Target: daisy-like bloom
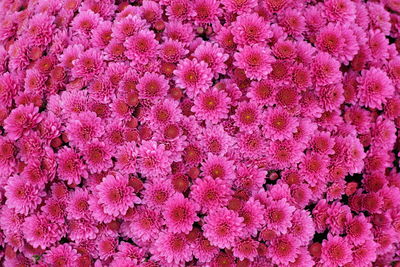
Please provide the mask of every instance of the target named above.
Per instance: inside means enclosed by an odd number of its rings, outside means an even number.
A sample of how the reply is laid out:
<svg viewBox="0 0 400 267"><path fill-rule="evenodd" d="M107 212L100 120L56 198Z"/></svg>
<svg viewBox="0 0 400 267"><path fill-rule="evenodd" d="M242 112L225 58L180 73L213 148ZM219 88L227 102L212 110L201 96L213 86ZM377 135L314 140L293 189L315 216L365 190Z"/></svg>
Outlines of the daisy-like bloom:
<svg viewBox="0 0 400 267"><path fill-rule="evenodd" d="M150 248L150 252L152 252L155 257L161 259L166 260L164 261L172 266L178 266L185 262L189 262L193 257L192 252L192 247L187 239L185 234L181 233L177 234L178 233L166 232L161 232L156 240Z"/></svg>
<svg viewBox="0 0 400 267"><path fill-rule="evenodd" d="M239 0L222 0L221 2L225 10L230 13L241 15L246 13L250 13L257 5L257 1L253 0L247 0L243 1Z"/></svg>
<svg viewBox="0 0 400 267"><path fill-rule="evenodd" d="M243 14L237 17L236 21L232 25L232 33L234 36L234 40L237 44L242 45L246 45L265 44L267 39L271 38L273 34L266 21L256 13L250 13L248 14Z"/></svg>
<svg viewBox="0 0 400 267"><path fill-rule="evenodd" d="M44 13L40 13L33 16L29 21L29 26L26 31L26 37L29 38L29 42L33 45L40 46L46 46L52 41L55 29L55 25L53 24L55 20L55 16L50 16Z"/></svg>
<svg viewBox="0 0 400 267"><path fill-rule="evenodd" d="M71 267L76 266L76 265L78 258L78 254L77 250L72 248L69 244L62 244L55 247L54 247L47 251L44 256L43 259L44 262L51 266L60 266Z"/></svg>
<svg viewBox="0 0 400 267"><path fill-rule="evenodd" d="M114 22L112 30L112 37L120 41L124 41L128 38L134 35L140 31L145 29L146 27L146 21L142 19L137 15L129 15L125 17Z"/></svg>
<svg viewBox="0 0 400 267"><path fill-rule="evenodd" d="M387 99L393 96L395 90L391 81L385 72L380 69L372 67L371 69L362 71L361 76L357 80L359 84L358 96L359 100L359 104L369 108L373 108L382 109L382 104L386 103Z"/></svg>
<svg viewBox="0 0 400 267"><path fill-rule="evenodd" d="M113 24L109 21L101 21L97 27L93 30L91 39L93 43L93 47L103 49L109 44L112 39L112 26Z"/></svg>
<svg viewBox="0 0 400 267"><path fill-rule="evenodd" d="M25 180L18 176L13 176L8 179L7 183L4 188L5 190L6 201L5 203L8 208L14 208L16 212L22 214L27 215L35 209L42 201L42 199L46 194L43 190L39 188L35 185L27 183Z"/></svg>
<svg viewBox="0 0 400 267"><path fill-rule="evenodd" d="M245 202L241 209L238 212L239 216L243 218L244 219L243 224L243 230L244 234L243 234L245 237L250 236L256 236L258 231L265 225L264 214L265 210L261 203L253 198L250 198L249 200Z"/></svg>
<svg viewBox="0 0 400 267"><path fill-rule="evenodd" d="M329 0L325 2L324 1L325 13L330 21L334 21L351 23L355 20L356 16L356 7L355 3L349 0Z"/></svg>
<svg viewBox="0 0 400 267"><path fill-rule="evenodd" d="M209 121L216 124L222 119L228 118L229 106L231 101L225 92L218 89L214 87L199 93L198 96L194 100L194 105L190 110L195 113L195 116L202 120Z"/></svg>
<svg viewBox="0 0 400 267"><path fill-rule="evenodd" d="M302 210L297 210L293 213L292 224L292 225L289 230L290 234L294 236L293 237L297 238L301 245L305 245L309 243L312 239L315 233L314 223L308 211Z"/></svg>
<svg viewBox="0 0 400 267"><path fill-rule="evenodd" d="M234 246L233 249L233 255L238 258L242 261L245 259L252 261L254 260L254 258L258 256L258 252L257 249L259 244L260 243L250 238L249 239L245 239L237 241Z"/></svg>
<svg viewBox="0 0 400 267"><path fill-rule="evenodd" d="M233 147L234 143L234 139L227 133L221 125L209 125L204 130L203 137L200 141L205 151L206 151L215 155L223 155L227 153L229 149Z"/></svg>
<svg viewBox="0 0 400 267"><path fill-rule="evenodd" d="M99 198L98 203L102 206L105 213L111 215L115 217L121 215L125 215L128 209L134 205L140 203L140 199L135 195L132 187L128 185L129 181L128 177L118 174L114 175L107 175L100 184L96 186L96 193Z"/></svg>
<svg viewBox="0 0 400 267"><path fill-rule="evenodd" d="M85 111L87 112L82 112L78 114L71 117L66 128L66 133L68 134L68 138L72 144L76 144L77 146L82 147L93 139L101 137L104 133L104 126L101 118L97 117L96 113L89 111Z"/></svg>
<svg viewBox="0 0 400 267"><path fill-rule="evenodd" d="M159 54L159 55L165 62L172 63L176 63L184 56L190 51L186 50L183 43L176 40L174 40L168 39L160 45Z"/></svg>
<svg viewBox="0 0 400 267"><path fill-rule="evenodd" d="M372 231L371 233L372 224L368 222L364 215L360 214L361 215L356 216L349 220L346 224L346 239L355 245L360 245L367 241L372 239Z"/></svg>
<svg viewBox="0 0 400 267"><path fill-rule="evenodd" d="M194 181L196 182L192 185L190 197L197 203L201 206L203 212L206 212L215 208L226 206L233 192L227 182L223 180L219 179L214 179L209 176L207 176L202 179L199 178Z"/></svg>
<svg viewBox="0 0 400 267"><path fill-rule="evenodd" d="M198 217L196 212L200 210L200 206L195 202L186 198L181 194L175 194L166 201L163 213L164 218L169 231L173 233L180 233L182 232L188 234L192 230L194 222L199 221L199 217Z"/></svg>
<svg viewBox="0 0 400 267"><path fill-rule="evenodd" d="M322 155L317 153L307 153L303 159L301 164L300 165L300 170L301 174L305 177L306 181L313 185L314 185L319 181L325 181L326 176L327 176L329 171L328 168L329 163L329 159L326 155Z"/></svg>
<svg viewBox="0 0 400 267"><path fill-rule="evenodd" d="M149 99L151 100L160 99L165 96L166 96L168 89L168 83L164 76L154 73L147 73L142 77L141 77L137 85L137 88L139 93L139 97L143 99Z"/></svg>
<svg viewBox="0 0 400 267"><path fill-rule="evenodd" d="M88 205L89 197L89 192L85 189L80 188L76 188L74 192L73 190L69 195L68 203L66 208L67 214L67 218L70 219L78 219L90 217L89 204Z"/></svg>
<svg viewBox="0 0 400 267"><path fill-rule="evenodd" d="M96 139L91 142L87 143L83 148L83 157L87 164L90 173L98 173L107 170L113 166L112 158L112 148L104 143L99 141Z"/></svg>
<svg viewBox="0 0 400 267"><path fill-rule="evenodd" d="M163 224L163 219L160 212L148 208L141 206L136 210L132 220L129 225L129 230L130 234L134 240L138 239L142 241L152 241L156 239L160 231Z"/></svg>
<svg viewBox="0 0 400 267"><path fill-rule="evenodd" d="M235 60L233 64L237 67L243 69L245 72L247 77L250 79L260 80L267 77L272 70L271 63L274 63L274 58L270 54L270 50L259 45L255 45L249 46L248 45L238 49L240 50L233 55Z"/></svg>
<svg viewBox="0 0 400 267"><path fill-rule="evenodd" d="M127 39L124 43L126 50L125 54L132 62L142 64L146 64L157 55L157 50L159 45L157 40L155 39L155 35L153 31L146 30L142 30Z"/></svg>
<svg viewBox="0 0 400 267"><path fill-rule="evenodd" d="M366 240L365 242L359 245L352 248L352 259L350 263L351 263L355 264L352 266L361 266L370 264L375 261L377 256L376 251L379 244L371 240Z"/></svg>
<svg viewBox="0 0 400 267"><path fill-rule="evenodd" d="M199 260L199 262L203 263L210 262L219 251L219 250L220 249L215 246L211 245L210 241L202 236L196 240L196 243L193 250L193 256Z"/></svg>
<svg viewBox="0 0 400 267"><path fill-rule="evenodd" d="M260 121L261 115L261 111L258 105L254 103L250 102L240 102L236 110L235 114L232 118L235 120L235 123L239 129L243 131L247 131L258 128Z"/></svg>
<svg viewBox="0 0 400 267"><path fill-rule="evenodd" d="M130 259L129 265L130 264L137 264L141 260L144 255L144 250L127 242L122 241L118 246L118 251L115 256L114 259L116 258L121 259ZM120 265L114 265L117 266L122 266Z"/></svg>
<svg viewBox="0 0 400 267"><path fill-rule="evenodd" d="M226 208L219 208L213 210L205 217L203 226L204 236L209 240L211 244L218 247L222 249L226 248L230 248L234 245L236 240L243 235L242 231L243 227L243 223L244 219L235 212Z"/></svg>
<svg viewBox="0 0 400 267"><path fill-rule="evenodd" d="M396 134L396 128L395 124L392 120L384 119L380 116L379 116L373 126L372 131L371 133L374 147L378 148L391 150L396 141L395 142L396 138L395 132Z"/></svg>
<svg viewBox="0 0 400 267"><path fill-rule="evenodd" d="M118 241L114 235L109 235L106 234L98 236L98 237L95 242L96 242L96 247L98 251L99 258L103 260L106 260L112 258L118 246Z"/></svg>
<svg viewBox="0 0 400 267"><path fill-rule="evenodd" d="M246 96L250 98L250 100L255 101L256 104L261 105L271 106L274 104L275 94L275 87L273 82L268 80L260 80L262 81L258 81L252 82L249 90Z"/></svg>
<svg viewBox="0 0 400 267"><path fill-rule="evenodd" d="M117 151L115 155L116 158L115 169L119 171L123 174L127 174L136 172L137 166L137 148L135 143L133 142L128 142L123 145L118 147Z"/></svg>
<svg viewBox="0 0 400 267"><path fill-rule="evenodd" d="M88 11L83 11L78 13L74 18L71 23L72 29L73 32L86 36L90 36L92 31L97 27L102 20L100 16L92 11L90 10L86 10Z"/></svg>
<svg viewBox="0 0 400 267"><path fill-rule="evenodd" d="M269 161L275 166L279 169L287 168L301 161L301 158L303 154L301 147L298 143L291 139L287 140L270 142L267 146L267 153Z"/></svg>
<svg viewBox="0 0 400 267"><path fill-rule="evenodd" d="M138 150L138 157L139 168L141 171L142 175L146 176L149 178L154 178L163 176L167 174L170 170L170 166L172 162L170 156L171 152L166 149L164 144L158 144L154 141L144 141Z"/></svg>
<svg viewBox="0 0 400 267"><path fill-rule="evenodd" d="M82 78L86 80L90 80L100 74L104 69L104 64L101 52L100 50L94 48L90 48L78 56L78 58L73 61L73 66L71 72L74 78Z"/></svg>
<svg viewBox="0 0 400 267"><path fill-rule="evenodd" d="M41 209L45 215L53 221L59 223L63 223L65 222L66 210L66 204L65 200L54 197L50 198L45 201L45 205L41 207Z"/></svg>
<svg viewBox="0 0 400 267"><path fill-rule="evenodd" d="M81 177L86 178L88 177L88 173L84 164L80 157L80 155L71 148L64 147L58 151L57 156L57 161L58 165L57 170L58 176L63 180L67 181L68 184L79 184L81 180Z"/></svg>
<svg viewBox="0 0 400 267"><path fill-rule="evenodd" d="M313 150L317 153L323 154L325 155L329 155L334 153L333 148L334 144L334 140L331 136L329 132L318 132L311 138L310 143L310 145Z"/></svg>
<svg viewBox="0 0 400 267"><path fill-rule="evenodd" d="M37 70L35 69L31 69L27 70L25 79L24 83L26 90L35 91L42 91L44 86L45 86L45 82L46 80L44 75Z"/></svg>
<svg viewBox="0 0 400 267"><path fill-rule="evenodd" d="M289 234L285 234L275 238L272 240L267 252L268 256L271 258L273 263L279 265L284 265L295 262L296 258L299 253L300 244L296 238Z"/></svg>
<svg viewBox="0 0 400 267"><path fill-rule="evenodd" d="M208 24L219 23L218 18L218 16L222 14L221 13L222 10L219 8L220 2L213 0L195 0L193 4L193 13L194 11L193 19L196 25L197 24Z"/></svg>
<svg viewBox="0 0 400 267"><path fill-rule="evenodd" d="M295 211L295 208L288 203L285 199L281 199L277 201L270 201L269 205L265 209L264 217L266 222L266 228L271 229L283 234L287 233L288 228L292 226L292 222L291 221L293 212Z"/></svg>
<svg viewBox="0 0 400 267"><path fill-rule="evenodd" d="M234 181L234 185L237 189L255 193L261 189L264 183L267 172L261 168L260 168L255 164L259 163L256 161L251 163L252 167L246 163L239 163L236 168L236 178Z"/></svg>
<svg viewBox="0 0 400 267"><path fill-rule="evenodd" d="M261 131L258 129L251 132L247 132L249 133L244 132L239 134L236 141L238 146L240 150L239 153L246 157L251 158L255 157L257 158L264 153L265 143L266 145L265 139ZM236 181L249 189L255 185L253 181L249 181L247 177L241 177ZM240 179L244 178L244 180Z"/></svg>
<svg viewBox="0 0 400 267"><path fill-rule="evenodd" d="M209 88L212 84L212 79L213 75L211 71L206 62L195 59L190 60L188 59L184 59L179 62L176 69L173 73L174 73L175 77L176 85L182 88L186 89L186 93L189 97L193 98L200 91L204 91Z"/></svg>
<svg viewBox="0 0 400 267"><path fill-rule="evenodd" d="M313 69L315 81L318 85L325 85L340 82L342 75L339 69L340 63L327 53L321 52L315 56L313 64Z"/></svg>
<svg viewBox="0 0 400 267"><path fill-rule="evenodd" d="M99 200L97 196L92 194L91 196L90 194L89 205L89 209L91 210L92 214L93 217L96 222L109 223L115 218L111 215L105 213L103 208L101 204L100 205ZM79 234L78 236L83 236Z"/></svg>
<svg viewBox="0 0 400 267"><path fill-rule="evenodd" d="M234 180L235 176L235 165L234 167L233 161L229 160L225 157L216 156L211 154L208 154L208 158L207 159L202 165L201 169L203 173L204 176L209 176L215 179L219 178L223 180L225 180L229 182Z"/></svg>
<svg viewBox="0 0 400 267"><path fill-rule="evenodd" d="M193 56L200 61L204 61L208 66L214 74L214 77L217 78L219 74L226 74L226 70L227 66L225 64L229 56L228 54L224 53L224 49L219 47L217 43L204 42L199 45L193 53Z"/></svg>
<svg viewBox="0 0 400 267"><path fill-rule="evenodd" d="M263 131L266 137L272 140L280 140L289 139L293 137L293 133L296 132L299 123L295 116L294 118L288 111L280 107L276 108L270 108L266 110L265 115L263 127Z"/></svg>
<svg viewBox="0 0 400 267"><path fill-rule="evenodd" d="M187 45L191 42L192 42L195 37L193 26L191 24L187 23L186 24L178 21L170 21L172 22L168 22L165 26L164 35L165 33L165 38L167 38L181 42Z"/></svg>
<svg viewBox="0 0 400 267"><path fill-rule="evenodd" d="M166 14L169 18L170 20L185 21L194 15L193 8L193 3L187 0L171 0L167 6L166 10Z"/></svg>
<svg viewBox="0 0 400 267"><path fill-rule="evenodd" d="M31 104L29 105L20 105L11 111L11 112L8 116L4 121L4 129L6 130L8 138L14 141L18 139L25 134L30 130L40 123L42 118L39 113L39 108Z"/></svg>
<svg viewBox="0 0 400 267"><path fill-rule="evenodd" d="M351 261L352 259L351 247L348 243L344 238L339 236L334 236L328 233L328 239L322 242L321 255L321 263L325 266L333 267L334 266L342 266Z"/></svg>
<svg viewBox="0 0 400 267"><path fill-rule="evenodd" d="M160 102L156 105L153 106L150 111L149 121L150 125L152 125L155 127L165 126L167 124L172 123L176 123L180 118L181 112L178 106L180 102L170 99L165 99Z"/></svg>
<svg viewBox="0 0 400 267"><path fill-rule="evenodd" d="M24 237L29 244L34 248L38 248L45 249L61 239L62 235L63 235L62 230L60 225L56 224L48 218L43 214L34 214L24 219L25 221L22 226L22 230Z"/></svg>

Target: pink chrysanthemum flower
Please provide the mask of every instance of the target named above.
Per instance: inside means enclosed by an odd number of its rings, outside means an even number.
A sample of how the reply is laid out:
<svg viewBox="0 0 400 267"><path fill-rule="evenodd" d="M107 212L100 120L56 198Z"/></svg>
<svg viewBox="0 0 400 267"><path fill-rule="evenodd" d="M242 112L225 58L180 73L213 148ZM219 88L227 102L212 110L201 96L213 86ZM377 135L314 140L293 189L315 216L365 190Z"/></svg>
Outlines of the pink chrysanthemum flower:
<svg viewBox="0 0 400 267"><path fill-rule="evenodd" d="M45 85L46 77L36 69L30 69L26 71L26 76L24 81L24 85L26 89L26 90L35 91L41 91Z"/></svg>
<svg viewBox="0 0 400 267"><path fill-rule="evenodd" d="M301 164L300 165L300 171L301 173L310 184L314 185L320 181L325 181L326 177L327 176L329 171L328 168L329 163L329 159L326 155L322 155L317 153L307 153L303 159Z"/></svg>
<svg viewBox="0 0 400 267"><path fill-rule="evenodd" d="M55 198L50 198L46 200L45 205L41 207L41 209L46 216L51 220L58 223L64 223L66 214L66 204L65 200L57 198L53 197Z"/></svg>
<svg viewBox="0 0 400 267"><path fill-rule="evenodd" d="M250 46L244 46L243 48L239 48L239 51L234 54L234 58L235 60L233 64L237 67L244 70L248 78L253 79L260 80L267 77L272 70L271 64L274 60L270 53L269 49L263 47L259 45L254 45Z"/></svg>
<svg viewBox="0 0 400 267"><path fill-rule="evenodd" d="M53 24L55 20L55 16L50 16L44 13L40 13L33 16L29 21L28 26L26 30L26 36L31 44L38 46L46 46L52 41L55 29L55 25Z"/></svg>
<svg viewBox="0 0 400 267"><path fill-rule="evenodd" d="M361 76L357 80L359 84L359 89L358 93L359 103L366 107L373 108L382 109L382 104L386 104L387 99L394 95L394 88L391 81L388 77L386 73L380 69L372 68L368 70L363 70Z"/></svg>
<svg viewBox="0 0 400 267"><path fill-rule="evenodd" d="M259 244L260 243L252 239L245 239L236 242L233 248L233 255L238 258L242 261L245 259L247 259L251 261L255 259L258 255L258 251L257 250Z"/></svg>
<svg viewBox="0 0 400 267"><path fill-rule="evenodd" d="M272 32L269 27L265 20L256 13L251 13L249 14L245 14L238 16L236 20L232 25L232 33L234 36L234 40L236 44L242 45L246 45L265 44L267 40L272 37Z"/></svg>
<svg viewBox="0 0 400 267"><path fill-rule="evenodd" d="M102 120L93 112L87 111L86 112L82 112L76 115L71 117L66 128L66 132L71 143L76 145L82 147L93 139L101 137L104 133L104 128Z"/></svg>
<svg viewBox="0 0 400 267"><path fill-rule="evenodd" d="M197 203L201 206L203 212L206 212L215 208L221 207L227 205L230 197L233 193L226 181L219 179L214 179L209 176L207 176L202 179L196 179L194 184L191 188L191 198Z"/></svg>
<svg viewBox="0 0 400 267"><path fill-rule="evenodd" d="M99 258L103 260L106 260L112 258L118 246L118 241L115 236L104 234L106 235L99 236L96 240L96 247L98 251Z"/></svg>
<svg viewBox="0 0 400 267"><path fill-rule="evenodd" d="M45 192L41 189L34 185L28 183L19 176L13 176L8 179L7 184L4 188L5 190L6 201L5 204L10 208L14 208L16 212L22 214L27 215L33 211L42 201L42 197L45 197Z"/></svg>
<svg viewBox="0 0 400 267"><path fill-rule="evenodd" d="M202 263L210 262L219 251L219 249L215 246L211 245L210 241L203 237L199 237L201 238L198 238L194 247L193 252L194 257L196 258Z"/></svg>
<svg viewBox="0 0 400 267"><path fill-rule="evenodd" d="M311 216L310 216L309 212L308 212L304 210L296 210L293 214L292 222L292 226L290 227L289 232L296 238L297 238L300 244L304 245L308 244L310 240L312 240L313 237L315 233L314 223Z"/></svg>
<svg viewBox="0 0 400 267"><path fill-rule="evenodd" d="M129 181L128 177L118 174L116 175L110 175L106 176L100 184L96 186L96 192L99 198L98 202L102 205L105 213L114 216L125 215L128 209L134 205L140 203L140 199L135 195L132 187L128 185Z"/></svg>
<svg viewBox="0 0 400 267"><path fill-rule="evenodd" d="M209 24L218 23L218 16L221 15L220 2L219 2L215 0L195 0L193 4L193 13L194 11L193 18L195 24Z"/></svg>
<svg viewBox="0 0 400 267"><path fill-rule="evenodd" d="M233 146L234 144L234 140L230 135L225 132L224 128L220 125L211 125L213 126L209 126L204 129L203 138L200 142L204 148L204 150L210 153L217 155L223 155L227 153Z"/></svg>
<svg viewBox="0 0 400 267"><path fill-rule="evenodd" d="M149 207L157 209L162 209L167 201L174 195L175 191L170 181L170 180L159 179L157 182L153 182L145 183L144 188L145 186L145 190L143 192L143 198L142 202Z"/></svg>
<svg viewBox="0 0 400 267"><path fill-rule="evenodd" d="M137 239L144 241L152 241L156 239L160 231L163 224L164 224L163 219L161 215L158 211L151 210L151 209L140 206L135 212L132 220L129 225L130 234L132 235L132 238Z"/></svg>
<svg viewBox="0 0 400 267"><path fill-rule="evenodd" d="M134 35L140 31L145 29L146 23L147 22L139 17L140 16L134 15L129 15L119 20L116 20L113 25L112 32L112 37L120 41L124 41L128 38Z"/></svg>
<svg viewBox="0 0 400 267"><path fill-rule="evenodd" d="M187 23L183 23L178 21L171 21L166 24L164 34L165 32L165 38L168 38L174 40L179 41L187 45L195 38L194 30L191 24Z"/></svg>
<svg viewBox="0 0 400 267"><path fill-rule="evenodd" d="M214 74L214 77L217 78L219 74L226 74L226 70L227 66L225 64L229 56L227 56L229 55L224 53L224 49L220 48L217 43L204 42L197 47L193 53L193 56L200 61L204 61L208 66Z"/></svg>
<svg viewBox="0 0 400 267"><path fill-rule="evenodd" d="M114 218L113 216L105 213L103 208L99 201L98 197L94 195L90 195L89 204L89 209L91 210L92 214L93 217L95 221L100 222L106 223L110 223Z"/></svg>
<svg viewBox="0 0 400 267"><path fill-rule="evenodd" d="M243 132L238 135L236 141L238 146L240 150L240 154L246 157L250 158L257 157L257 158L264 153L265 143L266 145L265 139L261 131L257 129L252 132ZM240 183L247 184L249 185L245 186L246 187L254 185L252 184L248 184L250 182L247 179L243 180L239 179Z"/></svg>
<svg viewBox="0 0 400 267"><path fill-rule="evenodd" d="M327 53L325 53L321 52L316 55L314 59L313 69L316 85L325 85L340 82L341 80L342 75L339 69L340 65L341 64Z"/></svg>
<svg viewBox="0 0 400 267"><path fill-rule="evenodd" d="M210 154L209 154L207 159L202 165L201 169L203 173L204 176L210 176L215 179L219 178L223 180L230 181L234 180L235 176L235 167L233 163L233 161L229 160L225 157L221 157Z"/></svg>
<svg viewBox="0 0 400 267"><path fill-rule="evenodd" d="M257 161L251 163L251 166L247 163L241 163L237 165L236 170L236 178L234 181L234 186L239 190L244 190L248 192L252 192L254 193L261 189L265 181L265 178L267 173L264 169L260 168L256 165Z"/></svg>
<svg viewBox="0 0 400 267"><path fill-rule="evenodd" d="M267 228L274 230L283 234L287 233L288 228L292 226L291 218L293 213L296 209L292 206L284 199L276 201L271 201L267 207L265 211L264 216L266 223Z"/></svg>
<svg viewBox="0 0 400 267"><path fill-rule="evenodd" d="M184 56L190 51L186 50L183 43L176 40L174 40L168 39L160 45L159 54L162 59L166 62L171 63L176 63Z"/></svg>
<svg viewBox="0 0 400 267"><path fill-rule="evenodd" d="M170 99L165 99L160 102L152 107L150 112L149 121L150 125L152 125L156 127L164 126L169 123L175 123L179 120L181 116L181 112L178 106L180 102Z"/></svg>
<svg viewBox="0 0 400 267"><path fill-rule="evenodd" d="M126 50L125 54L132 62L140 64L146 64L157 55L156 51L157 51L159 45L157 39L156 41L154 32L147 30L142 30L127 39L124 43Z"/></svg>
<svg viewBox="0 0 400 267"><path fill-rule="evenodd" d="M352 259L350 263L351 263L355 264L352 266L360 266L367 265L375 261L377 257L376 251L378 246L378 242L377 244L376 242L371 240L367 240L362 244L353 247L352 250Z"/></svg>
<svg viewBox="0 0 400 267"><path fill-rule="evenodd" d="M237 1L239 0L222 0L221 2L224 7L225 10L230 13L241 15L246 13L250 13L256 6L257 8L257 1L253 0Z"/></svg>
<svg viewBox="0 0 400 267"><path fill-rule="evenodd" d="M272 106L274 104L275 94L275 86L273 82L268 80L263 80L256 82L252 82L249 90L246 96L248 97L257 104L260 105Z"/></svg>
<svg viewBox="0 0 400 267"><path fill-rule="evenodd" d="M197 95L199 91L203 91L207 89L211 86L213 74L212 74L211 70L205 62L201 61L200 62L196 59L191 60L185 59L178 63L176 70L173 72L175 76L176 85L182 88L186 89L186 94L192 98Z"/></svg>
<svg viewBox="0 0 400 267"><path fill-rule="evenodd" d="M191 1L185 0L171 0L169 4L166 9L166 15L172 20L183 21L187 20L194 15L193 8L193 4Z"/></svg>
<svg viewBox="0 0 400 267"><path fill-rule="evenodd" d="M293 137L293 133L296 132L298 125L298 120L294 117L287 111L282 108L279 107L275 108L270 108L266 110L263 128L263 132L267 138L271 138L271 140L280 140L289 139Z"/></svg>
<svg viewBox="0 0 400 267"><path fill-rule="evenodd" d="M156 258L161 259L172 266L181 264L185 262L189 262L192 258L192 248L186 237L182 232L178 234L170 232L161 232L157 240L153 244L150 249L150 250Z"/></svg>
<svg viewBox="0 0 400 267"><path fill-rule="evenodd" d="M367 220L364 215L361 214L361 215L354 217L347 222L346 225L346 234L347 232L346 239L348 240L355 245L360 245L367 241L368 240L372 239L372 234L371 230L372 226Z"/></svg>
<svg viewBox="0 0 400 267"><path fill-rule="evenodd" d="M271 244L268 249L268 254L271 258L273 263L280 265L285 265L294 262L299 252L300 245L297 239L289 234L287 234L278 237L272 240Z"/></svg>
<svg viewBox="0 0 400 267"><path fill-rule="evenodd" d="M69 244L63 244L56 247L51 248L50 250L46 252L43 258L44 262L51 266L60 266L71 267L76 266L79 254L78 254L77 250L72 248Z"/></svg>
<svg viewBox="0 0 400 267"><path fill-rule="evenodd" d="M100 16L89 9L88 11L79 12L74 18L71 23L72 29L72 31L78 34L84 35L86 36L90 36L91 32L95 29L102 20Z"/></svg>
<svg viewBox="0 0 400 267"><path fill-rule="evenodd" d="M236 110L235 115L231 117L234 119L237 126L241 131L249 131L258 128L260 121L261 115L261 111L258 105L255 104L250 102L240 102Z"/></svg>
<svg viewBox="0 0 400 267"><path fill-rule="evenodd" d="M7 132L7 136L12 140L17 140L26 133L33 128L40 122L42 118L39 114L39 108L31 104L29 105L21 105L11 111L10 115L4 120L4 128Z"/></svg>
<svg viewBox="0 0 400 267"><path fill-rule="evenodd" d="M203 227L204 235L210 242L211 244L223 249L224 248L231 248L235 243L236 239L242 236L243 223L244 219L241 217L239 217L237 213L226 208L220 208L211 211L205 218Z"/></svg>
<svg viewBox="0 0 400 267"><path fill-rule="evenodd" d="M287 168L301 161L302 154L301 147L298 143L291 139L287 140L271 142L267 145L267 154L270 161L276 168L280 169Z"/></svg>
<svg viewBox="0 0 400 267"><path fill-rule="evenodd" d="M104 49L110 42L112 38L112 26L113 24L109 21L101 21L98 26L93 30L91 39L95 48L99 48Z"/></svg>
<svg viewBox="0 0 400 267"><path fill-rule="evenodd" d="M258 231L262 228L265 224L264 216L263 215L265 211L264 208L261 203L253 198L250 198L249 200L245 202L243 206L238 212L239 216L243 218L244 219L243 224L243 228L244 236L256 236Z"/></svg>
<svg viewBox="0 0 400 267"><path fill-rule="evenodd" d="M214 87L198 94L198 98L197 96L194 101L194 105L191 110L191 111L195 113L195 116L202 120L209 121L215 124L217 124L220 120L228 117L230 99L225 92L218 89Z"/></svg>
<svg viewBox="0 0 400 267"><path fill-rule="evenodd" d="M168 83L163 75L161 75L154 73L147 73L142 77L140 78L137 87L139 93L139 97L145 99L160 99L166 95L168 90Z"/></svg>
<svg viewBox="0 0 400 267"><path fill-rule="evenodd" d="M197 212L201 207L195 202L186 198L181 194L176 194L167 200L164 208L163 215L165 219L165 222L170 232L177 233L189 233L192 229L193 223L199 220L197 216Z"/></svg>
<svg viewBox="0 0 400 267"><path fill-rule="evenodd" d="M59 240L60 240L63 234L60 225L56 224L42 214L35 214L26 218L24 223L22 227L22 231L27 242L34 248L39 248L45 249Z"/></svg>
<svg viewBox="0 0 400 267"><path fill-rule="evenodd" d="M349 0L329 0L325 2L324 1L325 13L330 21L338 21L343 23L346 22L351 23L355 20L356 16L356 7L355 3Z"/></svg>
<svg viewBox="0 0 400 267"><path fill-rule="evenodd" d="M67 147L64 147L58 151L57 156L57 160L58 164L57 171L59 177L63 180L67 181L68 184L79 184L81 180L81 177L86 178L88 177L88 173L85 166L82 161L79 154L72 149Z"/></svg>
<svg viewBox="0 0 400 267"><path fill-rule="evenodd" d="M99 141L95 139L95 140L87 144L83 148L83 157L87 164L90 173L96 173L108 170L110 168L113 166L112 158L112 148L104 143Z"/></svg>
<svg viewBox="0 0 400 267"><path fill-rule="evenodd" d="M89 204L88 205L89 197L89 193L87 190L80 188L76 188L75 191L71 192L69 195L68 203L66 208L67 214L67 218L70 219L78 219L90 217Z"/></svg>
<svg viewBox="0 0 400 267"><path fill-rule="evenodd" d="M170 156L171 152L165 149L165 144L158 144L154 141L145 141L139 148L138 153L139 159L138 157L139 168L144 176L148 176L150 178L160 177L166 175L170 170L171 161Z"/></svg>
<svg viewBox="0 0 400 267"><path fill-rule="evenodd" d="M350 245L346 241L343 237L337 236L328 235L328 239L322 242L321 255L321 263L327 266L342 266L351 261L352 260L351 249Z"/></svg>
<svg viewBox="0 0 400 267"><path fill-rule="evenodd" d="M88 80L92 79L98 75L101 74L104 69L104 64L102 56L101 51L97 49L92 48L87 50L78 56L78 58L73 61L72 75L76 78L82 78Z"/></svg>

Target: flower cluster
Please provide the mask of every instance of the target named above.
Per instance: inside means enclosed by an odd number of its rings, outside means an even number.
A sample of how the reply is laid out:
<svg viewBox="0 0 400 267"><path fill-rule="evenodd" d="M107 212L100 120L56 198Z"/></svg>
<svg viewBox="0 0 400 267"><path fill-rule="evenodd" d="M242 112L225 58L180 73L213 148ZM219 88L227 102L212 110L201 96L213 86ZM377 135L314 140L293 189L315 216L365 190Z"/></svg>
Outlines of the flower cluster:
<svg viewBox="0 0 400 267"><path fill-rule="evenodd" d="M153 0L0 0L0 265L7 267L24 266L78 266L143 267L170 266L333 267L391 266L400 262L400 139L397 134L400 123L400 7L398 0L366 1L338 0Z"/></svg>

